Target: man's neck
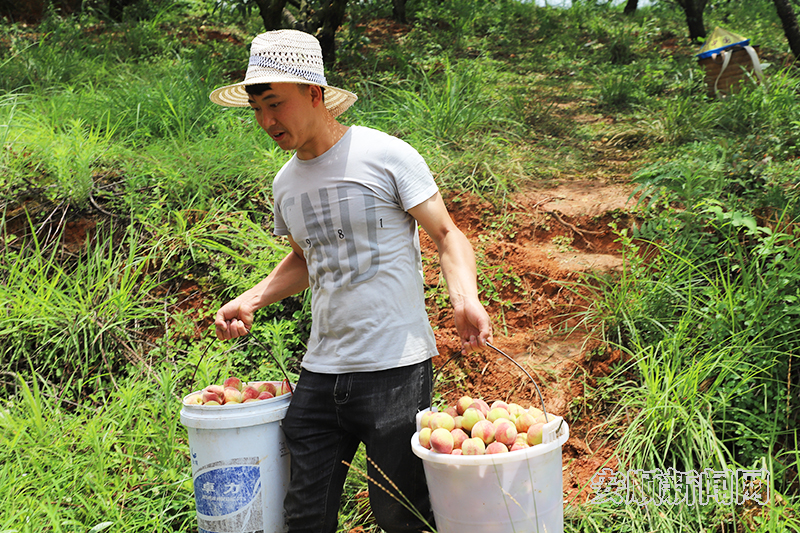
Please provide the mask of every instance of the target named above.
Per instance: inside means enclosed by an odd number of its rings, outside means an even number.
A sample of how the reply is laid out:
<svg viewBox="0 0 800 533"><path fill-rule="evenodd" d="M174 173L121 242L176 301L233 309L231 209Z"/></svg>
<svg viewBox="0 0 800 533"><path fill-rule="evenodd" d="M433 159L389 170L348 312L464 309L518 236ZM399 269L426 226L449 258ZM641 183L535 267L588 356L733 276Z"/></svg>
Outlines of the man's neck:
<svg viewBox="0 0 800 533"><path fill-rule="evenodd" d="M342 138L349 128L341 124L333 117L328 113L323 126L319 128L319 133L315 138L315 142L308 146L297 150L296 154L299 160L309 160L320 156L326 152L336 144Z"/></svg>

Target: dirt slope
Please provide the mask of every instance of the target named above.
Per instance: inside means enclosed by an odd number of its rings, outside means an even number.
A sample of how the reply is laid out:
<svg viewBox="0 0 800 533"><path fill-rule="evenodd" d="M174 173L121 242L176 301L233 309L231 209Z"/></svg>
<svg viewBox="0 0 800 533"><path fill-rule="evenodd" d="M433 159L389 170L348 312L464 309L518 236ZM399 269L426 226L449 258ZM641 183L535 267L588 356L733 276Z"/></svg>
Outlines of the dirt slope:
<svg viewBox="0 0 800 533"><path fill-rule="evenodd" d="M563 449L565 500L586 501L588 489L581 490L613 453L613 442L605 443L591 432L600 420L592 420L582 408L587 386L596 387L595 377L605 375L620 354L602 345L579 325L575 315L589 304L574 284L580 280L582 273L622 269L620 246L609 222L621 229L630 225L631 186L597 181L574 181L543 189L530 188L516 195L501 214L491 203L461 196L446 199L451 215L473 243L481 269L495 272L502 266L501 280L495 280L500 293L489 306L494 328L494 345L512 357L528 371L540 387L547 410L564 416L570 425L570 438ZM501 355L491 350L465 358L457 355L459 345L450 310L446 305L439 308L435 299L429 298L428 304L440 352L435 364L444 380L437 391L448 405L463 394L517 402L525 406L539 401L525 373ZM423 255L432 261L426 263L426 281L433 286L440 281L435 248L423 233ZM513 220L504 231L496 231L498 219Z"/></svg>

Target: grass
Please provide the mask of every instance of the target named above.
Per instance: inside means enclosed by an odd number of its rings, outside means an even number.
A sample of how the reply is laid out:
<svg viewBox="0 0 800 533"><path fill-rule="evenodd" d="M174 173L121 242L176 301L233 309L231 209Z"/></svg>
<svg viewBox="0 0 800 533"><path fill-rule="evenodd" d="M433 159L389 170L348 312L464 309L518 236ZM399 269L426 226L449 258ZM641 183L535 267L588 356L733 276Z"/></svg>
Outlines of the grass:
<svg viewBox="0 0 800 533"><path fill-rule="evenodd" d="M602 433L622 431L618 454L625 465L637 468L767 466L777 498L766 508L709 507L567 506L565 531L797 530L798 413L797 306L800 290L795 234L800 119L795 102L800 75L784 58L785 41L771 2L725 3L706 14L706 24L747 28L765 61L768 85L748 87L725 101L709 99L681 18L662 2L624 18L619 7L584 1L564 10L505 0L490 3L421 1L408 5L412 23L401 37L371 44L359 22L388 14L388 6L355 4L344 30L341 60L329 77L335 84L356 89L361 98L345 121L379 127L406 139L423 154L444 191L479 195L501 213L499 222L487 212L487 227L510 234L517 227L502 214L509 196L528 185L585 175L595 162L594 146L605 143L638 150L639 225L617 233L627 261L621 275L585 277L575 289L593 296L578 320L605 342L625 352L627 362L593 394L613 406ZM0 406L0 531L184 531L196 527L186 440L177 418L180 395L230 374L276 379L298 371L310 315L307 293L261 312L254 327L258 342L215 343L208 323L218 305L265 275L289 248L271 235L271 178L289 157L261 134L247 111L214 107L207 98L211 89L237 78L248 53L243 43L260 27L257 14L230 22L197 1L163 7L138 5L139 19L111 25L88 12L68 19L53 12L36 28L8 23L0 31L0 234L0 291L5 311L0 319L3 402ZM379 530L365 516L364 481L354 472L346 485L340 529ZM481 298L502 303L517 289L519 272L486 265L481 272ZM99 222L89 239L73 240L70 226L87 217ZM354 465L367 470L362 450Z"/></svg>
<svg viewBox="0 0 800 533"><path fill-rule="evenodd" d="M173 413L180 407L176 397L174 375L166 368L152 381L131 379L120 382L118 390L94 394L87 402L69 411L58 407L58 392L36 376L29 382L19 377L15 382L17 393L14 404L7 403L0 411L0 453L3 472L2 483L5 504L0 523L4 531L100 531L106 528L126 530L170 531L191 529L194 519L194 505L191 487L191 473L184 468L188 461L188 446L179 434Z"/></svg>

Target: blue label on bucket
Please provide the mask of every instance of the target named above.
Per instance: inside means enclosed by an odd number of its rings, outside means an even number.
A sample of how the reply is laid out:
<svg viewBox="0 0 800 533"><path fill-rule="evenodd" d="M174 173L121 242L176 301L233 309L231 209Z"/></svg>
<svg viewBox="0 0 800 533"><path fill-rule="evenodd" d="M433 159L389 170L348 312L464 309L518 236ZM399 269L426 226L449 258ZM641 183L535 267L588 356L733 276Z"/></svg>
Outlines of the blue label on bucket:
<svg viewBox="0 0 800 533"><path fill-rule="evenodd" d="M195 497L198 514L208 517L216 517L238 512L248 506L260 492L261 484L261 476L260 467L256 465L237 465L223 467L205 472L197 476L194 480Z"/></svg>

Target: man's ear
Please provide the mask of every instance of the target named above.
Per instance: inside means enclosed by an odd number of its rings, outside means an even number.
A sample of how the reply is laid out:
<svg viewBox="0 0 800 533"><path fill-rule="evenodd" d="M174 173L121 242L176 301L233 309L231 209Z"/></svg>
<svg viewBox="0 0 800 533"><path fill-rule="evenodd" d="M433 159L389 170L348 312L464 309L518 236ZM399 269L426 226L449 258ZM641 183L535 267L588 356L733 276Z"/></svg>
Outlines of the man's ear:
<svg viewBox="0 0 800 533"><path fill-rule="evenodd" d="M318 105L323 103L323 92L322 88L316 85L308 85L308 89L312 99L312 106L317 107Z"/></svg>

